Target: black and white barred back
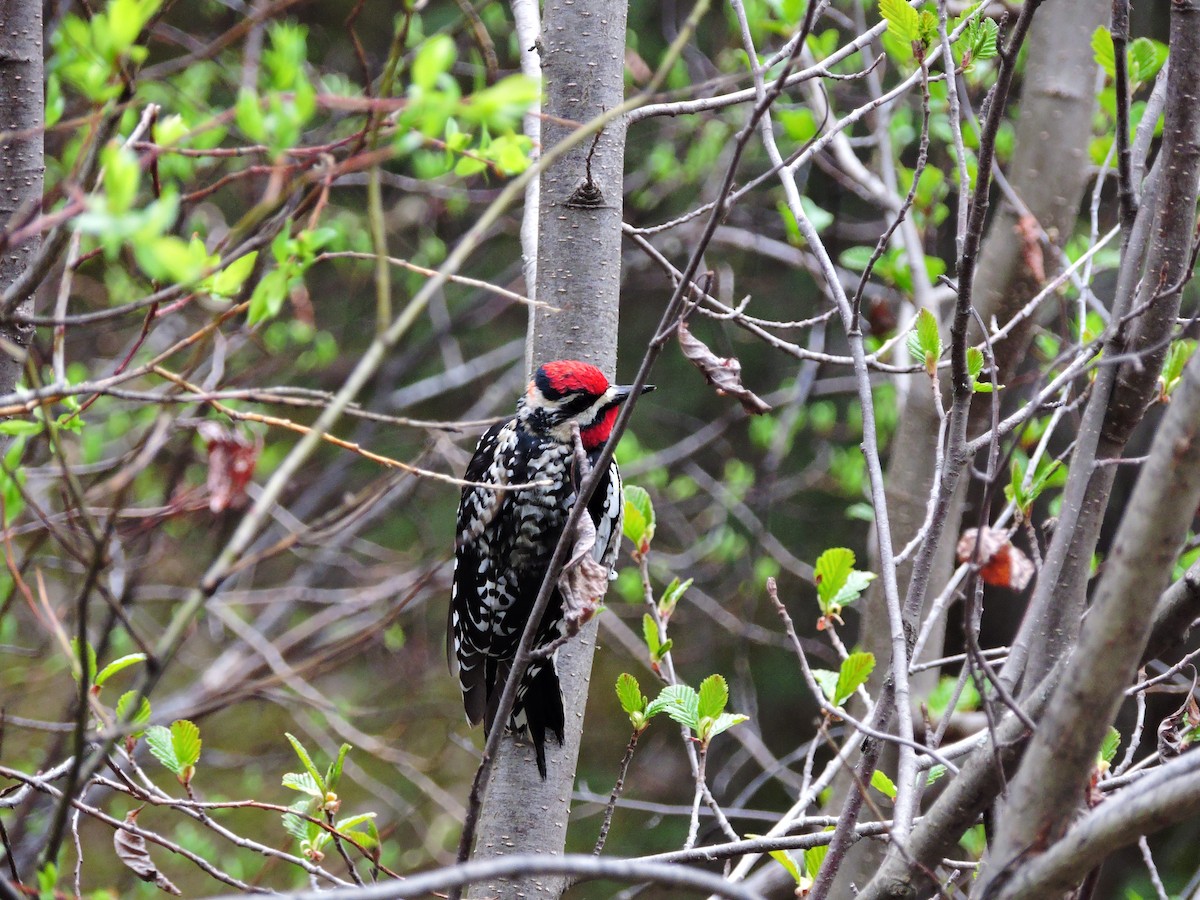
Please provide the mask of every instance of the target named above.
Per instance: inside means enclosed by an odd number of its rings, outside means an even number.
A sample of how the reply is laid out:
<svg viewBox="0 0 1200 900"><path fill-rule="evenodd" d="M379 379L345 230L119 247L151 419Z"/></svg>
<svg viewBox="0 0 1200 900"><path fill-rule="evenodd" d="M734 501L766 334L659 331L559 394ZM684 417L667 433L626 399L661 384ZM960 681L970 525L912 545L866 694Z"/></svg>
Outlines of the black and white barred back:
<svg viewBox="0 0 1200 900"><path fill-rule="evenodd" d="M553 485L501 491L466 486L460 504L449 630L468 719L474 726L482 720L488 733L525 626L575 498L579 481L572 443L530 430L520 415L494 426L482 437L464 476L467 481L501 485L550 480ZM519 686L509 724L514 731L527 731L534 745L540 774L546 778L544 743L547 731L563 741L564 715L563 702L554 658L530 664ZM620 474L614 459L591 498L588 509L598 532L593 557L611 572L618 554L623 508ZM562 636L563 600L556 586L537 630L534 648L544 647ZM587 453L593 465L603 448L602 444Z"/></svg>

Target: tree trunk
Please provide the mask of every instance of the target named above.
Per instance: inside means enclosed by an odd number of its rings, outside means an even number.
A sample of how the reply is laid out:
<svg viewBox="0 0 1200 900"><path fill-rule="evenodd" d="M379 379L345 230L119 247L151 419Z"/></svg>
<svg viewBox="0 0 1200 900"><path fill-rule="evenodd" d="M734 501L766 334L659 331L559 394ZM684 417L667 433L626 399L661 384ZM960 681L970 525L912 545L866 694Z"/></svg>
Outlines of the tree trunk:
<svg viewBox="0 0 1200 900"><path fill-rule="evenodd" d="M620 120L607 126L595 144L587 140L541 174L536 297L559 310L536 309L531 338L532 365L563 357L589 361L614 377L621 265L620 240L625 123ZM564 746L547 745L548 777L543 783L534 764L531 746L505 736L483 804L474 857L482 859L523 852L559 853L563 852L596 633L595 620L559 652L557 665L563 690L566 721ZM582 3L553 0L545 5L540 41L544 94L543 146L552 146L572 131L567 122L584 123L623 102L625 0ZM532 877L477 885L468 896L558 897L567 885L561 877Z"/></svg>
<svg viewBox="0 0 1200 900"><path fill-rule="evenodd" d="M4 161L0 168L0 217L3 221L3 245L0 249L0 292L9 287L26 268L38 249L40 242L36 236L17 243L10 242L13 231L34 217L39 211L43 188L43 83L42 0L0 0L0 78L0 128L4 129L0 148ZM24 367L24 351L32 337L33 327L4 322L0 327L0 394L9 394L14 388ZM15 308L18 314L31 312L32 292Z"/></svg>

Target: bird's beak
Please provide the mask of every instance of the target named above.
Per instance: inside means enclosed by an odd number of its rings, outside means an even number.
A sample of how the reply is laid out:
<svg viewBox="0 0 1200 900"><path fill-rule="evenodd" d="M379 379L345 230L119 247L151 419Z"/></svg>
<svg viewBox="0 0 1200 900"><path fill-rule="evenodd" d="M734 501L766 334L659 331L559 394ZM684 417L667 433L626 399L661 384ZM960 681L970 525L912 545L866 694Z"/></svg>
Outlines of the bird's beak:
<svg viewBox="0 0 1200 900"><path fill-rule="evenodd" d="M611 388L612 394L612 402L616 404L622 403L632 395L633 391L632 386L620 386L618 385ZM657 386L648 384L643 386L640 393L644 394L655 390Z"/></svg>

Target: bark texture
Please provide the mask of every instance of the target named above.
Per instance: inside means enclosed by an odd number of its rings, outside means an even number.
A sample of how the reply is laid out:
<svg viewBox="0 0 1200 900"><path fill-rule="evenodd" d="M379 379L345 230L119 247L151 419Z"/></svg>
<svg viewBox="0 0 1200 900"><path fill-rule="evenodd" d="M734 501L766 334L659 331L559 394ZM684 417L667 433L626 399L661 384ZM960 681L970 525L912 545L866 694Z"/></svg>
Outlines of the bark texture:
<svg viewBox="0 0 1200 900"><path fill-rule="evenodd" d="M553 359L572 358L594 363L611 378L615 375L621 260L620 254L625 123L620 121L608 125L595 143L586 140L541 174L536 296L558 310L536 309L531 344L532 367ZM547 744L548 779L540 781L531 747L507 735L500 748L482 810L474 858L482 859L522 852L559 853L563 851L596 634L595 620L559 651L557 661L566 712L565 740L561 749L551 740ZM552 0L544 6L540 45L543 75L543 146L550 147L572 132L571 122L582 124L623 102L625 0L586 3ZM475 885L469 896L558 897L566 887L561 876L538 876Z"/></svg>
<svg viewBox="0 0 1200 900"><path fill-rule="evenodd" d="M0 92L0 219L3 223L3 243L0 247L0 293L15 281L37 251L40 241L35 237L15 243L10 236L39 212L43 188L43 85L42 0L0 0ZM33 327L3 322L0 329L0 394L9 394L20 377L24 364L24 351L32 337ZM32 294L22 300L16 311L27 314L32 311Z"/></svg>

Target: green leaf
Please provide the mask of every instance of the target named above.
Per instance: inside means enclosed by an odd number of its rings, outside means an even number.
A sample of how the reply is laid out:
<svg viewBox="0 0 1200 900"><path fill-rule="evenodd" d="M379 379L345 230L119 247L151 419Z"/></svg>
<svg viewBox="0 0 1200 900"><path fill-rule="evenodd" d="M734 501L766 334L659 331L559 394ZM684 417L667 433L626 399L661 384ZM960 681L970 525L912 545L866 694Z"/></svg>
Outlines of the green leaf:
<svg viewBox="0 0 1200 900"><path fill-rule="evenodd" d="M213 295L226 298L235 296L251 273L258 256L258 251L252 251L232 261L222 270L206 280L206 286L209 292Z"/></svg>
<svg viewBox="0 0 1200 900"><path fill-rule="evenodd" d="M1100 757L1104 762L1109 763L1113 760L1118 750L1121 738L1120 732L1116 729L1110 726L1102 742L1099 753Z"/></svg>
<svg viewBox="0 0 1200 900"><path fill-rule="evenodd" d="M290 276L284 268L277 268L268 272L260 279L251 296L250 304L247 314L247 321L251 325L273 318L279 314L289 294L290 286Z"/></svg>
<svg viewBox="0 0 1200 900"><path fill-rule="evenodd" d="M145 653L134 653L116 659L104 666L96 676L94 684L98 687L102 685L111 677L124 669L143 661L147 658Z"/></svg>
<svg viewBox="0 0 1200 900"><path fill-rule="evenodd" d="M817 560L814 567L819 600L823 611L828 611L828 607L846 582L855 562L855 556L852 550L838 547L825 550Z"/></svg>
<svg viewBox="0 0 1200 900"><path fill-rule="evenodd" d="M624 519L623 532L635 545L640 553L646 553L653 539L655 530L655 512L648 492L643 488L633 485L628 485L623 488L624 502Z"/></svg>
<svg viewBox="0 0 1200 900"><path fill-rule="evenodd" d="M1107 27L1099 26L1093 34L1091 41L1095 62L1101 66L1110 79L1115 76L1115 51L1111 33Z"/></svg>
<svg viewBox="0 0 1200 900"><path fill-rule="evenodd" d="M693 583L694 579L688 579L681 583L678 578L674 578L664 592L658 604L659 615L664 621L669 619L682 596Z"/></svg>
<svg viewBox="0 0 1200 900"><path fill-rule="evenodd" d="M972 379L977 379L982 371L984 363L984 356L981 350L975 347L967 348L966 359L967 370L969 375Z"/></svg>
<svg viewBox="0 0 1200 900"><path fill-rule="evenodd" d="M1127 55L1130 84L1135 86L1154 77L1165 61L1165 46L1161 56L1159 50L1162 45L1156 46L1156 42L1148 38L1140 37L1130 43Z"/></svg>
<svg viewBox="0 0 1200 900"><path fill-rule="evenodd" d="M873 773L870 782L871 786L890 799L895 799L897 795L897 790L895 784L882 770L876 769Z"/></svg>
<svg viewBox="0 0 1200 900"><path fill-rule="evenodd" d="M85 683L89 685L94 684L97 670L97 660L96 651L88 641L85 646L86 670ZM70 643L72 654L72 668L75 679L79 681L83 672L80 664L81 650L78 638L71 638Z"/></svg>
<svg viewBox="0 0 1200 900"><path fill-rule="evenodd" d="M998 55L998 44L999 24L993 19L985 16L973 19L964 31L960 40L960 45L963 49L964 57L968 65L972 62L985 60L993 58Z"/></svg>
<svg viewBox="0 0 1200 900"><path fill-rule="evenodd" d="M347 834L353 834L355 841L368 851L378 845L378 833L372 826L372 820L378 815L373 812L368 812L336 821L335 827L340 831ZM358 827L369 826L364 830Z"/></svg>
<svg viewBox="0 0 1200 900"><path fill-rule="evenodd" d="M11 436L27 436L41 433L44 427L44 422L40 420L34 421L19 419L6 419L0 423L0 434Z"/></svg>
<svg viewBox="0 0 1200 900"><path fill-rule="evenodd" d="M749 720L749 716L742 714L722 713L713 720L711 726L706 729L704 737L706 741L722 733L732 727L736 725Z"/></svg>
<svg viewBox="0 0 1200 900"><path fill-rule="evenodd" d="M200 736L199 728L189 720L176 720L170 727L173 748L177 759L185 771L195 766L200 756L202 742Z"/></svg>
<svg viewBox="0 0 1200 900"><path fill-rule="evenodd" d="M239 92L235 108L235 121L238 127L247 138L258 143L264 143L268 137L260 102L257 92L251 88L243 87Z"/></svg>
<svg viewBox="0 0 1200 900"><path fill-rule="evenodd" d="M152 755L166 768L178 777L182 774L184 768L180 763L174 748L170 729L160 725L155 725L147 728L144 733L146 743Z"/></svg>
<svg viewBox="0 0 1200 900"><path fill-rule="evenodd" d="M643 635L649 650L652 659L656 659L661 649L659 635L657 626L652 616L647 612L643 618Z"/></svg>
<svg viewBox="0 0 1200 900"><path fill-rule="evenodd" d="M811 880L816 878L820 868L824 861L830 846L826 844L806 849L804 853L805 868L807 875Z"/></svg>
<svg viewBox="0 0 1200 900"><path fill-rule="evenodd" d="M849 655L841 664L838 679L836 686L834 703L839 706L852 696L859 686L865 683L875 665L875 658L873 654L868 652L857 652Z"/></svg>
<svg viewBox="0 0 1200 900"><path fill-rule="evenodd" d="M802 881L802 874L799 868L788 852L783 850L774 850L768 851L771 858L783 866L799 887Z"/></svg>
<svg viewBox="0 0 1200 900"><path fill-rule="evenodd" d="M306 796L292 803L289 807L293 812L282 814L282 823L286 831L298 841L304 841L308 839L308 830L310 823L306 820L301 818L299 814L307 814L311 802Z"/></svg>
<svg viewBox="0 0 1200 900"><path fill-rule="evenodd" d="M141 172L137 157L131 150L120 145L108 145L102 155L104 166L103 181L106 205L109 212L117 215L129 211L135 202L140 180Z"/></svg>
<svg viewBox="0 0 1200 900"><path fill-rule="evenodd" d="M914 322L913 329L909 335L906 344L909 351L925 368L930 375L935 374L937 361L941 355L943 348L936 318L929 310L923 308L918 313Z"/></svg>
<svg viewBox="0 0 1200 900"><path fill-rule="evenodd" d="M449 35L439 34L429 38L421 45L413 61L411 70L413 85L426 90L433 88L438 78L443 74L449 71L455 60L457 53L454 41Z"/></svg>
<svg viewBox="0 0 1200 900"><path fill-rule="evenodd" d="M926 781L926 785L928 786L933 784L946 774L947 769L945 765L941 764L936 764L931 766L927 774Z"/></svg>
<svg viewBox="0 0 1200 900"><path fill-rule="evenodd" d="M940 719L946 712L951 698L957 687L957 678L952 676L942 676L937 685L930 693L926 701L927 706L931 715ZM955 707L955 711L968 712L979 708L980 697L972 679L967 679L958 697L958 701Z"/></svg>
<svg viewBox="0 0 1200 900"><path fill-rule="evenodd" d="M920 14L904 0L880 0L879 7L882 18L888 22L888 32L899 40L906 42L918 41L920 25Z"/></svg>
<svg viewBox="0 0 1200 900"><path fill-rule="evenodd" d="M125 693L119 698L115 708L115 714L118 721L124 721L128 718L130 724L135 725L143 724L151 718L151 703L145 696L141 697L136 711L130 717L130 708L138 692L132 690ZM143 730L137 730L130 733L129 737L134 740L142 734Z"/></svg>
<svg viewBox="0 0 1200 900"><path fill-rule="evenodd" d="M299 740L291 734L285 732L285 736L291 744L298 757L319 788L323 796L328 790L324 780L314 764L310 756Z"/></svg>
<svg viewBox="0 0 1200 900"><path fill-rule="evenodd" d="M876 574L868 571L851 570L842 587L833 598L833 605L838 606L848 605L858 599L872 581L876 579Z"/></svg>
<svg viewBox="0 0 1200 900"><path fill-rule="evenodd" d="M343 743L340 747L336 759L330 765L326 773L325 784L328 791L335 791L342 775L344 761L348 753L353 747L347 743Z"/></svg>
<svg viewBox="0 0 1200 900"><path fill-rule="evenodd" d="M285 773L282 778L282 786L308 795L323 802L325 794L309 772L302 773Z"/></svg>
<svg viewBox="0 0 1200 900"><path fill-rule="evenodd" d="M657 698L646 707L646 719L650 718L663 711L676 722L697 732L700 724L699 709L699 695L690 686L679 684L665 687Z"/></svg>
<svg viewBox="0 0 1200 900"><path fill-rule="evenodd" d="M636 713L643 713L646 707L647 699L641 692L639 683L635 676L628 673L622 673L618 678L616 684L616 693L622 709L631 716Z"/></svg>
<svg viewBox="0 0 1200 900"><path fill-rule="evenodd" d="M723 712L728 701L729 693L726 680L720 674L713 674L701 682L698 697L699 701L698 710L700 718L715 718Z"/></svg>
<svg viewBox="0 0 1200 900"><path fill-rule="evenodd" d="M839 677L839 673L823 669L813 669L811 673L818 686L828 700L832 701L835 695Z"/></svg>

